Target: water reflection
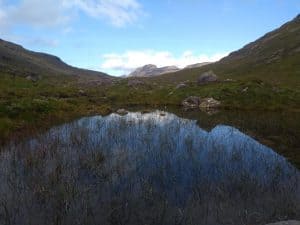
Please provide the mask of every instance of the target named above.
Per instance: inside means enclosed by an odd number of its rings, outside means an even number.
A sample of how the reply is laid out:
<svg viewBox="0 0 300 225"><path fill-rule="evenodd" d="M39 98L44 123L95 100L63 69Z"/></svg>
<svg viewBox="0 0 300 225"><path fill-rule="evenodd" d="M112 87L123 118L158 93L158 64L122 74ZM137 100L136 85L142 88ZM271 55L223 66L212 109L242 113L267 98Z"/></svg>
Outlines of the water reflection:
<svg viewBox="0 0 300 225"><path fill-rule="evenodd" d="M300 173L282 157L233 127L220 125L208 132L200 128L195 121L183 119L169 113L157 111L152 113L130 113L125 116L114 114L104 117L96 117L84 118L73 123L51 129L49 132L25 143L7 146L0 162L1 174L1 202L4 207L0 211L11 224L94 224L246 224L259 224L285 218L299 218L300 206Z"/></svg>

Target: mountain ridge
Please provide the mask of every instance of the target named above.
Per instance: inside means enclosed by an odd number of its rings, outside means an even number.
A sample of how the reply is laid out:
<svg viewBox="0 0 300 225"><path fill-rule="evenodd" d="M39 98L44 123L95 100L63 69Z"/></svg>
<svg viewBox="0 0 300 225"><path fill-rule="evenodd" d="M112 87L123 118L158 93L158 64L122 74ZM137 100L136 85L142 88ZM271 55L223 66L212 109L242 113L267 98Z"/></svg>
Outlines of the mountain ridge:
<svg viewBox="0 0 300 225"><path fill-rule="evenodd" d="M23 46L7 41L0 39L0 71L6 73L19 76L29 76L61 75L65 75L77 77L82 78L90 77L105 81L109 81L113 78L107 74L100 72L74 67L67 64L62 60L58 57L47 53L37 52L25 49Z"/></svg>
<svg viewBox="0 0 300 225"><path fill-rule="evenodd" d="M157 67L156 65L152 64L148 64L141 67L139 67L129 74L128 77L146 77L157 76L163 74L173 72L175 72L181 69L177 68L179 67L173 66Z"/></svg>
<svg viewBox="0 0 300 225"><path fill-rule="evenodd" d="M171 66L157 67L156 65L152 64L148 64L141 67L139 67L129 74L128 77L153 77L169 73L176 72L187 69L196 68L211 64L211 62L204 62L202 63L197 63L189 65L181 69L175 66Z"/></svg>

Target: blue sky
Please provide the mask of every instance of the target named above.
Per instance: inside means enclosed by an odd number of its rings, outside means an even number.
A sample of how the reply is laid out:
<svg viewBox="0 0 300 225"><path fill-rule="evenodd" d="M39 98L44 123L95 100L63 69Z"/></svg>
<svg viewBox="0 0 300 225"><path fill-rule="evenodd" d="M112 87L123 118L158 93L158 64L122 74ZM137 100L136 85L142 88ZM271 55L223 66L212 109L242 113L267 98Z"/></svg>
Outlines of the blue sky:
<svg viewBox="0 0 300 225"><path fill-rule="evenodd" d="M113 75L122 75L128 73L137 67L151 63L159 66L176 65L180 67L199 62L218 60L230 52L238 49L295 17L300 11L300 0L294 0L158 0L23 0L0 0L0 38L19 43L32 50L45 52L56 55L69 64L80 67L106 72Z"/></svg>

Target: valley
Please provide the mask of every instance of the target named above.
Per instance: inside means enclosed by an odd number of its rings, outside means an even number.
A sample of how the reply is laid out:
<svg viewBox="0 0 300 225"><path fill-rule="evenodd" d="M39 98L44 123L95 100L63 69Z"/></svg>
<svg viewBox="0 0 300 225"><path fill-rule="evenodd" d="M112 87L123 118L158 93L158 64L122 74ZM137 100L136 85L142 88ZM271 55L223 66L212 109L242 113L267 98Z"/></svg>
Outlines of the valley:
<svg viewBox="0 0 300 225"><path fill-rule="evenodd" d="M194 56L191 50L180 56L181 38L196 48L192 41L197 40L204 50L211 53L219 46L230 44L251 34L251 30L244 33L234 27L226 27L225 13L229 13L229 8L218 15L218 24L222 18L222 26L204 26L212 35L192 36L204 27L180 27L181 19L175 27L172 19L158 20L166 29L155 32L157 24L147 30L142 25L137 28L126 27L123 20L131 25L140 14L129 16L127 11L141 9L136 0L128 1L63 1L60 10L68 10L78 17L81 29L64 29L60 34L61 41L67 43L68 47L54 43L51 48L70 57L65 59L46 53L29 50L16 43L0 39L0 224L49 225L89 224L126 225L156 224L161 225L243 225L261 225L281 221L293 220L282 225L299 225L300 216L300 15L241 48L218 60L206 55ZM0 32L9 32L10 23L16 22L23 13L16 13L17 6L1 10L4 3L0 2ZM33 32L40 31L39 24L35 18L45 11L38 12L14 28L20 33L27 29L28 21L34 21ZM217 28L227 32L236 30L230 41L219 37L220 45L214 42ZM62 21L66 24L74 17L56 17L45 31L56 35L55 23ZM95 19L107 18L117 20L102 27L95 27L89 16ZM177 56L167 51L152 51L159 42L172 47ZM89 68L106 68L106 72L83 69L70 65L65 62L77 62L81 56L79 64ZM148 35L152 36L143 43L144 51L133 51L129 50ZM128 71L121 77L110 75L108 71ZM15 20L3 22L10 13L17 16ZM96 56L105 61L101 66L95 64ZM25 4L24 16L31 12ZM126 52L104 54L109 48L111 52ZM82 27L82 21L89 21ZM161 32L167 32L162 36L158 36ZM68 48L73 49L71 53L67 52ZM29 5L33 2L25 0Z"/></svg>

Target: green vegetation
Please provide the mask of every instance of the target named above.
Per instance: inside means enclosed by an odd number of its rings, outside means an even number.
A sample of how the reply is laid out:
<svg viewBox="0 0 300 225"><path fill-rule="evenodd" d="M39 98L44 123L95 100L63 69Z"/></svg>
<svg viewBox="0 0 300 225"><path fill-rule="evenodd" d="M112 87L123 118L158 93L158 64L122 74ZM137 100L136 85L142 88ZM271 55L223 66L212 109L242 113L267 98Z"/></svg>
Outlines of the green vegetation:
<svg viewBox="0 0 300 225"><path fill-rule="evenodd" d="M7 75L0 75L0 140L3 141L10 135L14 133L19 135L22 131L22 129L33 130L37 127L41 128L50 126L60 122L64 122L80 116L89 115L99 113L101 114L109 112L109 108L104 104L97 105L99 104L89 102L89 98L80 94L79 89L76 85L73 84L70 77L58 77L45 78L35 82L26 79L22 77L14 77Z"/></svg>
<svg viewBox="0 0 300 225"><path fill-rule="evenodd" d="M300 90L291 88L287 88L276 85L272 85L259 80L255 80L249 80L230 82L220 82L204 85L198 85L194 82L189 82L186 88L176 89L176 85L166 85L162 86L151 83L133 88L128 88L125 81L121 82L117 85L112 86L110 90L108 90L107 96L109 100L122 104L123 103L134 105L143 104L156 106L163 105L179 105L183 99L191 95L203 97L212 97L222 101L224 108L233 109L237 108L244 109L250 109L254 110L265 109L271 110L276 109L296 110L299 109L300 99Z"/></svg>
<svg viewBox="0 0 300 225"><path fill-rule="evenodd" d="M289 88L264 82L260 80L243 80L231 82L220 82L204 85L198 85L194 82L190 81L185 88L176 89L176 84L160 85L151 81L143 81L140 85L132 86L128 85L128 79L120 80L113 84L91 87L81 87L76 83L72 82L71 77L49 78L44 78L38 81L34 82L21 77L14 77L7 75L2 75L0 78L0 136L2 140L22 128L46 127L61 121L62 122L82 116L97 114L105 114L120 107L126 107L138 105L147 105L152 107L171 106L180 106L182 100L189 96L212 97L221 101L223 108L228 109L257 110L279 110L298 111L300 103L300 89Z"/></svg>

